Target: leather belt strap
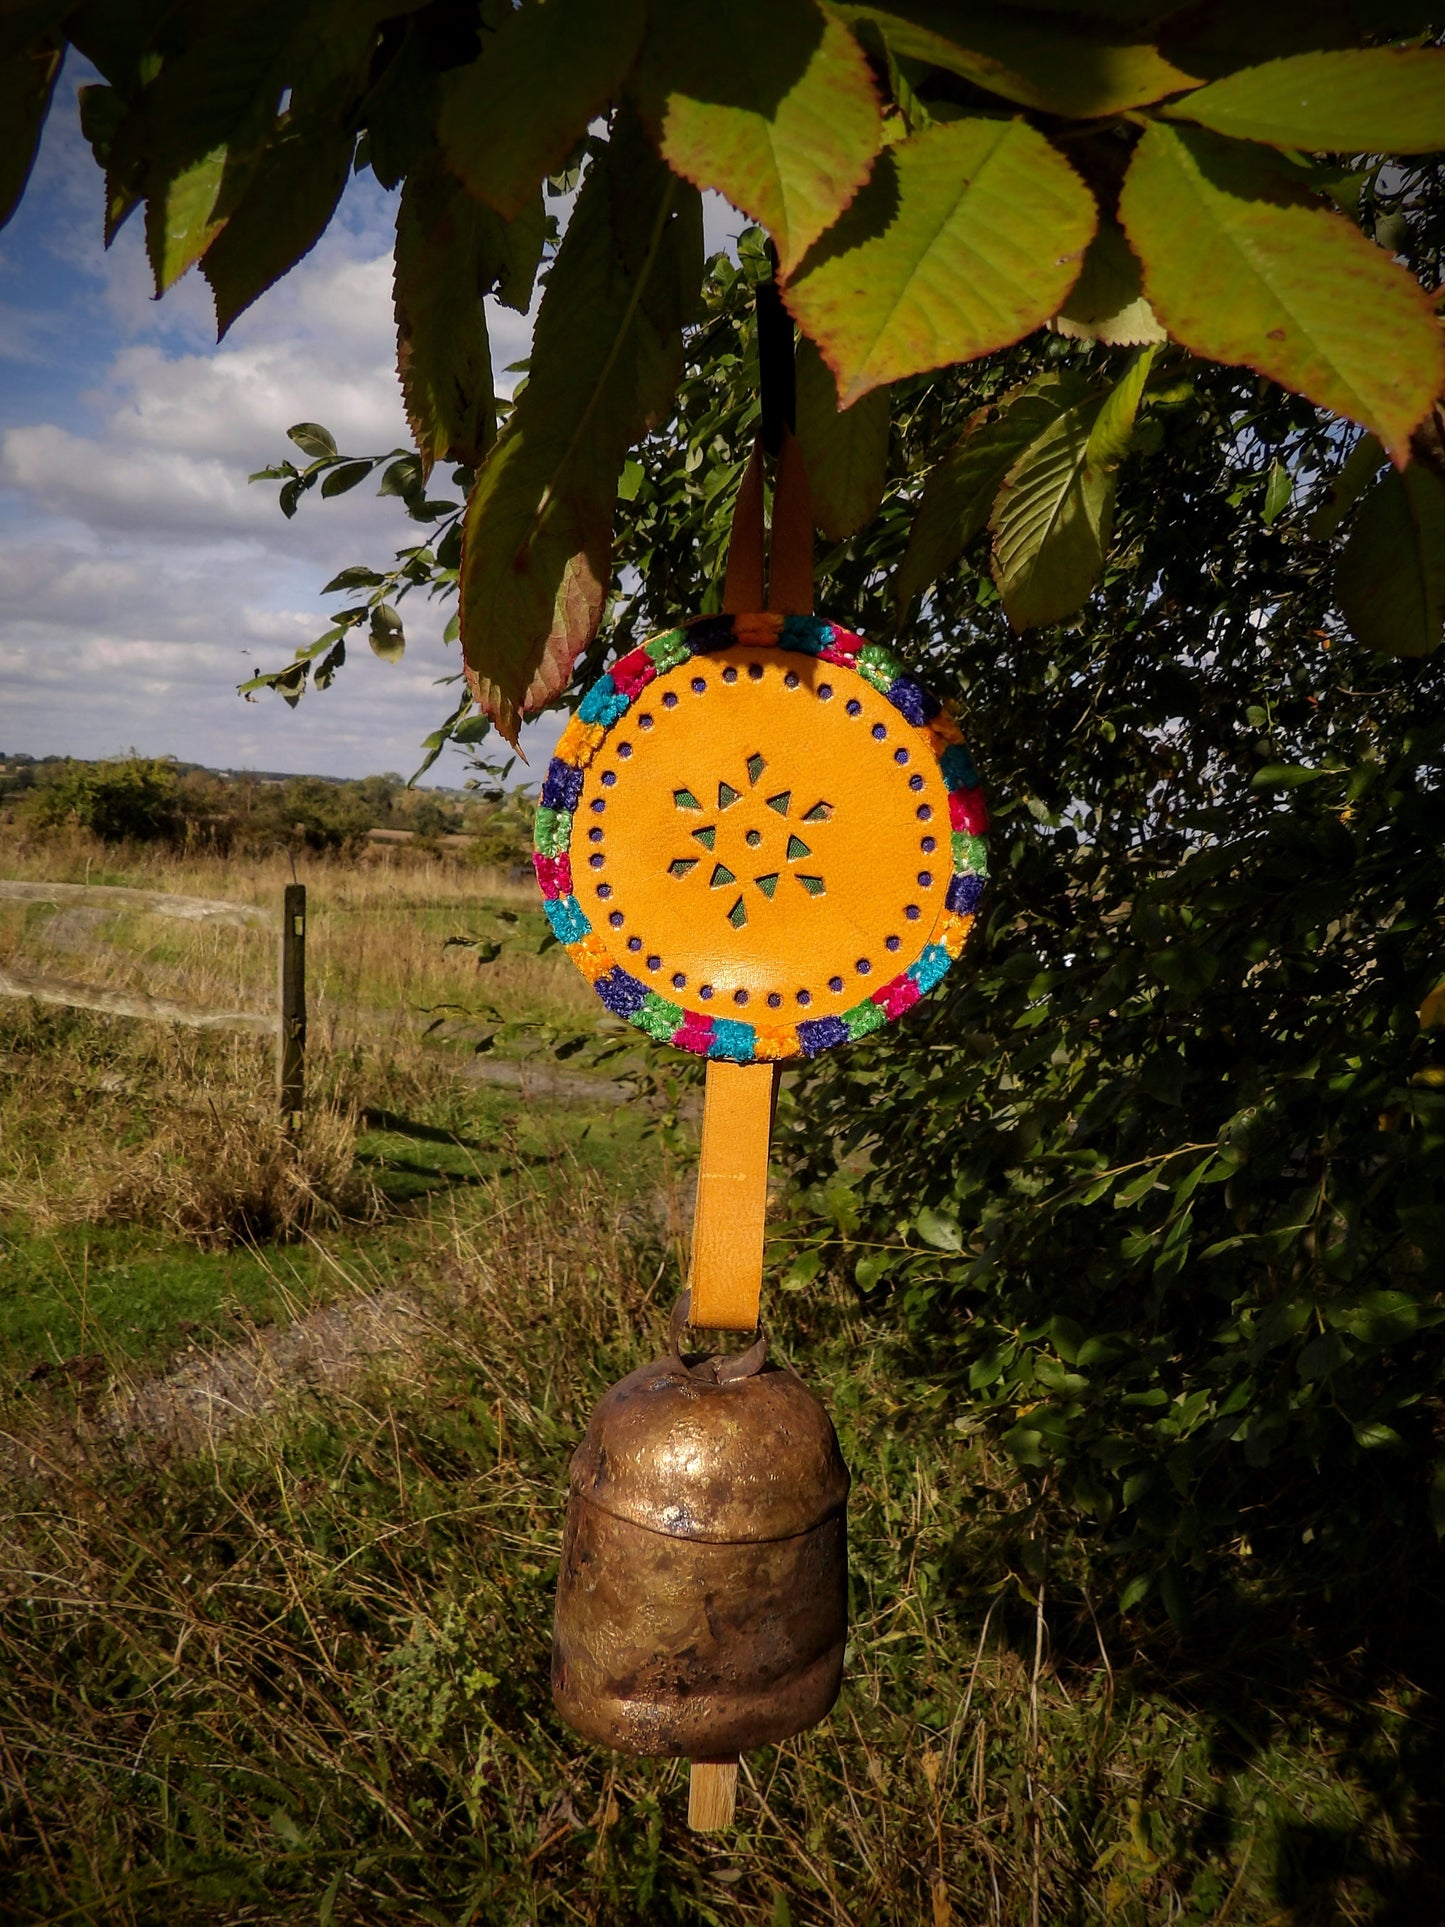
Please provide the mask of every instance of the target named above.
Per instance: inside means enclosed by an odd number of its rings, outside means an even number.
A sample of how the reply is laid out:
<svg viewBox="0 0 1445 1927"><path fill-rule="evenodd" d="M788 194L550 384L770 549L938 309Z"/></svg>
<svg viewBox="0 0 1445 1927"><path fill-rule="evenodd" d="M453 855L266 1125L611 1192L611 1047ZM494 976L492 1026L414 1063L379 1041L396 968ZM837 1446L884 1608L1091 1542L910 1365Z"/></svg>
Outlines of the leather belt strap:
<svg viewBox="0 0 1445 1927"><path fill-rule="evenodd" d="M779 1070L773 1063L742 1064L714 1061L707 1065L690 1279L692 1326L710 1329L753 1330L759 1322L769 1149ZM761 436L755 442L740 485L729 546L723 597L724 613L743 614L769 609L782 614L811 614L813 607L813 520L811 498L801 449L790 428L783 426L775 480L768 582L765 596L764 451Z"/></svg>

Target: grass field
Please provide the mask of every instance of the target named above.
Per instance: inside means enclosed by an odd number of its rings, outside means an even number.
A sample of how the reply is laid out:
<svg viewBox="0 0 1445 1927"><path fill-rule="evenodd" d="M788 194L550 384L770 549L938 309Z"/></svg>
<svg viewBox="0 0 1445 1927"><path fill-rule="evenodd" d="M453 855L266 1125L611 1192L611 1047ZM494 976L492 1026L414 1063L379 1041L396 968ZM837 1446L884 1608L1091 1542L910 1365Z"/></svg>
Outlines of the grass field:
<svg viewBox="0 0 1445 1927"><path fill-rule="evenodd" d="M547 1103L475 1078L477 1039L510 1058L571 1048L569 1074L616 1077L597 1007L556 951L535 954L541 924L528 895L483 874L422 863L384 871L309 868L313 1109L298 1144L280 1133L263 1042L0 1002L0 1774L0 1923L733 1923L1138 1924L1430 1927L1445 1915L1439 1844L1445 1751L1399 1678L1429 1655L1379 1656L1337 1628L1331 1666L1300 1663L1308 1617L1261 1590L1191 1638L1095 1616L1077 1546L1050 1528L935 1366L836 1283L769 1296L776 1342L831 1406L851 1467L852 1631L844 1695L820 1729L745 1761L735 1832L689 1835L683 1768L603 1757L559 1725L547 1690L548 1625L569 1454L600 1391L656 1349L683 1267L688 1135L676 1085L619 1103L602 1082ZM275 964L267 936L134 920L67 923L36 907L0 914L0 958L99 983L165 979L178 999L265 1007ZM0 853L0 875L112 882L270 903L290 868L132 859L75 841ZM491 964L442 943L458 933L507 942Z"/></svg>

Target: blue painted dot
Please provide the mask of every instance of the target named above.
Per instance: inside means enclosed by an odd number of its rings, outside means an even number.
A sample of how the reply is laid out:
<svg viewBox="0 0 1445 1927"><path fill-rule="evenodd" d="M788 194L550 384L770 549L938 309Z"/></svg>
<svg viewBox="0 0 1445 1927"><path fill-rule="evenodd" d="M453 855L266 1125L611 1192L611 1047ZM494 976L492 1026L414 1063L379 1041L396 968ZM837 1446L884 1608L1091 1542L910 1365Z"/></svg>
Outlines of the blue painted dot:
<svg viewBox="0 0 1445 1927"><path fill-rule="evenodd" d="M881 723L878 723L872 726L871 734L874 739L878 741L885 740L887 733L886 726Z"/></svg>
<svg viewBox="0 0 1445 1927"><path fill-rule="evenodd" d="M664 694L663 699L664 707L671 709L676 707L679 699L675 692L669 691Z"/></svg>
<svg viewBox="0 0 1445 1927"><path fill-rule="evenodd" d="M722 678L725 683L731 684L736 682L738 673L735 666L730 665L725 667L722 673Z"/></svg>
<svg viewBox="0 0 1445 1927"><path fill-rule="evenodd" d="M601 781L604 787L610 787L614 786L617 779L615 772L609 770L602 774Z"/></svg>
<svg viewBox="0 0 1445 1927"><path fill-rule="evenodd" d="M756 681L761 679L763 675L763 666L759 663L755 662L748 665L748 672L750 679Z"/></svg>
<svg viewBox="0 0 1445 1927"><path fill-rule="evenodd" d="M908 750L905 748L900 748L894 752L894 759L897 764L902 765L907 764L910 759Z"/></svg>
<svg viewBox="0 0 1445 1927"><path fill-rule="evenodd" d="M661 964L661 960L660 956L653 954L646 959L646 966L648 970L654 972L660 968Z"/></svg>
<svg viewBox="0 0 1445 1927"><path fill-rule="evenodd" d="M610 884L602 883L597 887L597 894L600 899L608 899L612 894L612 888Z"/></svg>
<svg viewBox="0 0 1445 1927"><path fill-rule="evenodd" d="M805 989L796 992L796 1001L801 1005L806 1006L811 1003L811 993Z"/></svg>
<svg viewBox="0 0 1445 1927"><path fill-rule="evenodd" d="M649 714L642 714L637 719L640 728L644 730L650 730L654 725L654 718Z"/></svg>
<svg viewBox="0 0 1445 1927"><path fill-rule="evenodd" d="M589 830L588 834L590 842L597 843L603 841L605 834L601 826L595 826Z"/></svg>
<svg viewBox="0 0 1445 1927"><path fill-rule="evenodd" d="M784 681L785 687L789 689L796 689L799 685L799 678L796 672L789 671L785 674Z"/></svg>
<svg viewBox="0 0 1445 1927"><path fill-rule="evenodd" d="M917 881L920 887L926 889L930 888L933 882L933 878L931 873L927 871L918 872Z"/></svg>
<svg viewBox="0 0 1445 1927"><path fill-rule="evenodd" d="M714 993L713 986L706 983L700 986L698 994L702 1000L710 1000Z"/></svg>
<svg viewBox="0 0 1445 1927"><path fill-rule="evenodd" d="M843 987L843 979L835 975L828 980L828 986L830 990L835 993L840 992Z"/></svg>
<svg viewBox="0 0 1445 1927"><path fill-rule="evenodd" d="M632 751L632 746L627 742L622 742L617 746L616 753L620 759L624 759L630 758Z"/></svg>
<svg viewBox="0 0 1445 1927"><path fill-rule="evenodd" d="M733 1000L736 1005L745 1006L749 1001L749 993L744 989L740 989L734 992Z"/></svg>
<svg viewBox="0 0 1445 1927"><path fill-rule="evenodd" d="M891 952L896 952L901 946L901 939L896 935L889 935L885 940L885 948Z"/></svg>
<svg viewBox="0 0 1445 1927"><path fill-rule="evenodd" d="M921 774L916 773L909 777L909 789L916 791L924 787L924 779Z"/></svg>
<svg viewBox="0 0 1445 1927"><path fill-rule="evenodd" d="M642 943L641 937L633 936L628 938L627 945L629 951L635 952L641 949Z"/></svg>
<svg viewBox="0 0 1445 1927"><path fill-rule="evenodd" d="M851 717L856 717L861 714L862 707L861 702L856 699L849 699L845 706L847 714Z"/></svg>
<svg viewBox="0 0 1445 1927"><path fill-rule="evenodd" d="M860 958L854 967L859 975L866 975L871 973L871 961L866 958Z"/></svg>
<svg viewBox="0 0 1445 1927"><path fill-rule="evenodd" d="M704 693L706 689L706 682L704 678L700 677L694 677L689 684L694 693Z"/></svg>
<svg viewBox="0 0 1445 1927"><path fill-rule="evenodd" d="M909 904L905 906L905 916L910 920L918 920L921 915L920 907L915 904Z"/></svg>
<svg viewBox="0 0 1445 1927"><path fill-rule="evenodd" d="M920 848L924 854L931 854L936 848L936 840L933 836L929 835L921 839Z"/></svg>
<svg viewBox="0 0 1445 1927"><path fill-rule="evenodd" d="M590 807L593 812L598 813L605 811L606 803L604 799L596 798L591 801Z"/></svg>
<svg viewBox="0 0 1445 1927"><path fill-rule="evenodd" d="M774 992L768 994L766 1001L769 1008L776 1009L780 1007L782 1003L782 998L779 993Z"/></svg>
<svg viewBox="0 0 1445 1927"><path fill-rule="evenodd" d="M614 928L620 928L624 921L623 913L619 911L615 910L609 914L609 924Z"/></svg>
<svg viewBox="0 0 1445 1927"><path fill-rule="evenodd" d="M824 683L819 685L816 692L819 699L824 701L831 700L834 692L830 684Z"/></svg>
<svg viewBox="0 0 1445 1927"><path fill-rule="evenodd" d="M678 972L673 974L671 981L674 988L681 989L685 987L687 979L684 973Z"/></svg>
<svg viewBox="0 0 1445 1927"><path fill-rule="evenodd" d="M926 803L918 807L916 811L916 816L919 821L926 822L931 820L933 813L932 807Z"/></svg>
<svg viewBox="0 0 1445 1927"><path fill-rule="evenodd" d="M595 853L590 856L589 861L590 866L594 869L599 869L603 867L605 863L605 858L603 854L599 853Z"/></svg>

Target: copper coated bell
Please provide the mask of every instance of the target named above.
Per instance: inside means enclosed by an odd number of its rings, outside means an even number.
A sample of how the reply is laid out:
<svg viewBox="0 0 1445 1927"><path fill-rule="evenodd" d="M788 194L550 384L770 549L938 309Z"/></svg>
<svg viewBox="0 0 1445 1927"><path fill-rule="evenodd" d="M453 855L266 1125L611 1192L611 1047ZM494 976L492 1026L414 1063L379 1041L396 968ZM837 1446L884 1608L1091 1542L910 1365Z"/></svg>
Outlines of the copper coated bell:
<svg viewBox="0 0 1445 1927"><path fill-rule="evenodd" d="M642 1755L714 1758L785 1739L822 1719L839 1690L846 1633L846 1500L850 1482L828 1414L789 1368L766 1364L765 1338L743 1357L684 1361L677 1349L687 1305L686 1293L673 1315L673 1353L627 1375L601 1399L573 1460L554 1627L553 1691L561 1715L581 1734L614 1749Z"/></svg>

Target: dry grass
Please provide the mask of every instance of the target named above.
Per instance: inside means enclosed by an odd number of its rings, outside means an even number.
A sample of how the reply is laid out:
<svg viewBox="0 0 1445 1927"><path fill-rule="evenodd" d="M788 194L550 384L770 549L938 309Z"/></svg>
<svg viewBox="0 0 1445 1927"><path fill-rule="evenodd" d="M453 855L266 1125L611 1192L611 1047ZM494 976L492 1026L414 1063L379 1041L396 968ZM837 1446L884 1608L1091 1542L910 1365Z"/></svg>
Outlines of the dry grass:
<svg viewBox="0 0 1445 1927"><path fill-rule="evenodd" d="M1369 1792L1370 1762L1342 1764L1327 1742L1330 1709L1297 1702L1285 1744L1224 1758L1221 1727L1155 1691L1137 1657L1073 1637L1086 1612L1032 1521L1019 1486L896 1353L885 1329L828 1295L780 1306L781 1343L832 1406L852 1469L853 1631L844 1697L818 1730L745 1761L737 1830L723 1839L686 1833L683 1766L603 1757L563 1730L549 1704L546 1637L569 1452L603 1386L657 1348L676 1279L676 1252L584 1169L568 1164L542 1189L494 1189L434 1221L432 1245L391 1288L408 1304L388 1346L308 1385L275 1373L266 1408L180 1441L163 1427L122 1439L101 1406L69 1424L61 1449L53 1405L11 1406L12 1456L25 1473L0 1534L0 1708L11 1884L2 1917L17 1922L540 1922L890 1923L1007 1927L1110 1921L1134 1927L1382 1920L1364 1884L1340 1878L1315 1906L1281 1900L1281 1845L1292 1828L1345 1824L1381 1868L1408 1859L1409 1820ZM363 1269L350 1289L369 1305L383 1279Z"/></svg>

